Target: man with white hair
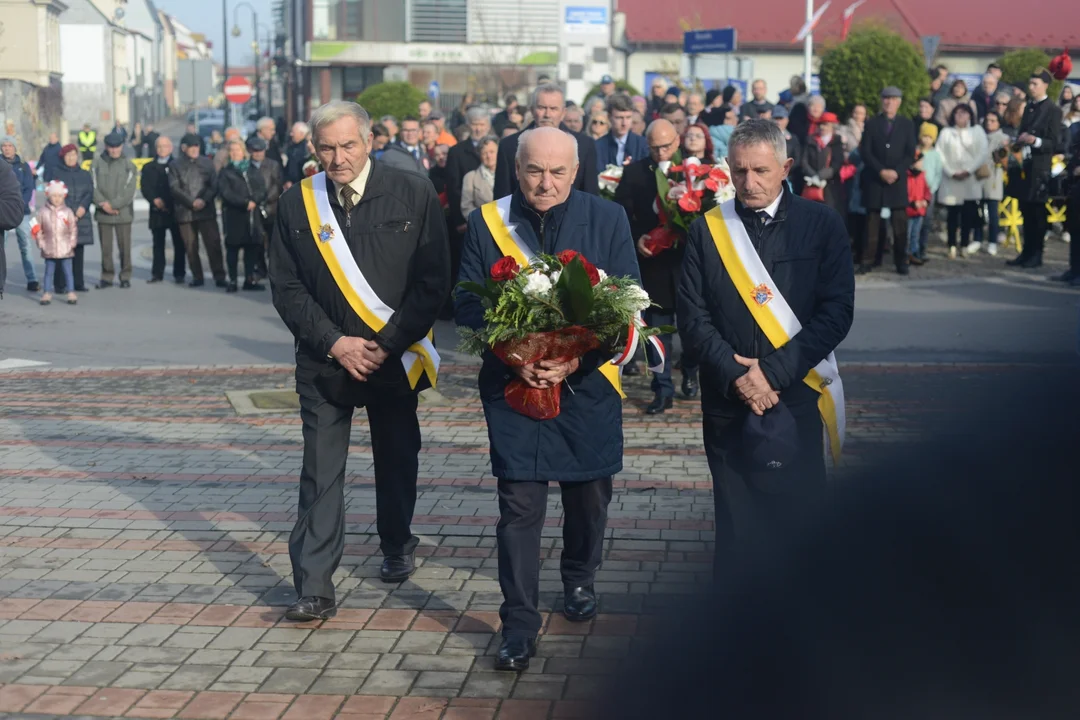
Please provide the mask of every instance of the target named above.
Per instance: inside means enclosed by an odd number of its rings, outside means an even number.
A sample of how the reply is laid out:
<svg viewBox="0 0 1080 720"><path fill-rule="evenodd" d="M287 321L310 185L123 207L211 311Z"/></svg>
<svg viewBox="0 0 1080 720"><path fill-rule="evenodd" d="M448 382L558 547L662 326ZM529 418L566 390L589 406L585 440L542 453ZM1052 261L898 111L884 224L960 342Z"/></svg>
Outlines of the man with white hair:
<svg viewBox="0 0 1080 720"><path fill-rule="evenodd" d="M833 352L849 331L854 313L854 270L848 237L841 217L828 206L793 195L783 183L793 166L783 131L770 120L750 119L739 125L728 140L728 162L737 197L714 208L690 227L677 297L677 319L680 336L699 358L704 442L714 486L717 567L728 559L735 540L733 514L749 520L754 531L780 529L826 494L826 454L835 459L839 455L844 429L843 391Z"/></svg>
<svg viewBox="0 0 1080 720"><path fill-rule="evenodd" d="M558 84L546 83L538 86L534 92L530 108L534 120L525 130L543 127L558 128L572 135L576 139L578 155L577 174L573 181L573 188L595 195L599 195L598 175L596 164L595 142L591 137L571 130L563 124L566 108L564 91ZM507 196L518 189L518 178L516 174L516 156L521 134L515 134L502 139L500 143L495 175L494 192L495 197Z"/></svg>
<svg viewBox="0 0 1080 720"><path fill-rule="evenodd" d="M256 126L256 132L258 136L265 140L267 144L266 157L271 159L278 163L282 162L282 155L280 145L277 138L276 122L272 117L264 116L257 121Z"/></svg>
<svg viewBox="0 0 1080 720"><path fill-rule="evenodd" d="M447 189L450 212L451 227L455 228L459 236L465 231L466 218L461 213L461 203L463 178L467 173L477 169L481 164L479 142L491 133L491 117L487 109L479 106L473 106L466 111L466 118L470 133L469 141L459 143L449 150L446 167Z"/></svg>
<svg viewBox="0 0 1080 720"><path fill-rule="evenodd" d="M304 178L303 167L309 157L308 140L311 131L305 122L295 122L290 131L290 143L286 150L285 180L284 189L288 190L293 184L298 183Z"/></svg>
<svg viewBox="0 0 1080 720"><path fill-rule="evenodd" d="M587 621L598 612L593 578L600 564L613 475L622 469L622 408L620 375L608 356L598 350L566 362L544 361L512 369L488 352L477 380L489 430L492 473L497 479L500 519L497 528L499 582L505 599L500 610L503 640L494 664L497 670L520 671L528 668L542 623L539 605L540 546L550 482L559 482L564 513L561 573L564 590L563 614L571 621ZM507 255L523 267L537 254L579 253L610 276L639 277L627 216L618 205L576 189L573 183L579 169L577 140L570 134L548 125L517 134L515 165L520 185L514 192L474 211L469 219L461 266L461 280L484 284L494 263ZM560 413L553 419L537 420L512 410L504 397L505 386L516 375L532 388L546 388L565 382L570 390L562 393ZM460 325L478 330L484 326L484 308L478 295L458 289L455 318Z"/></svg>
<svg viewBox="0 0 1080 720"><path fill-rule="evenodd" d="M432 183L423 175L396 169L369 157L372 134L370 117L362 107L349 101L333 101L315 110L310 121L316 155L325 171L303 180L281 197L270 249L270 276L274 306L296 339L296 388L300 398L304 443L297 521L289 542L297 599L285 616L296 621L327 619L337 612L333 575L342 558L345 536L344 480L354 408L367 408L374 467L377 525L383 559L380 575L385 582L403 582L415 571L414 552L419 539L411 533L421 439L417 414L418 392L435 385L440 357L431 342L431 329L450 290L449 253L444 216Z"/></svg>

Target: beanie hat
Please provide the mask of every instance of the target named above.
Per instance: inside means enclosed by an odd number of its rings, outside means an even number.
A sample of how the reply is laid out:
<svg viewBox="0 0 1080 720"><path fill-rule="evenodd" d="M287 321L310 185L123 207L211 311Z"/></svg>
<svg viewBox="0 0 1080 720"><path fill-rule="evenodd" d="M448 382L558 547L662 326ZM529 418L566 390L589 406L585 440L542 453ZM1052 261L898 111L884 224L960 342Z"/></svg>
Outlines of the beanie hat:
<svg viewBox="0 0 1080 720"><path fill-rule="evenodd" d="M6 144L10 144L17 148L17 144L15 138L9 135L7 135L0 138L0 145Z"/></svg>
<svg viewBox="0 0 1080 720"><path fill-rule="evenodd" d="M68 188L62 181L52 180L45 187L45 192L46 196L55 194L59 194L65 197L68 195Z"/></svg>
<svg viewBox="0 0 1080 720"><path fill-rule="evenodd" d="M925 122L920 125L919 132L920 136L930 136L936 142L939 132L938 127L934 124L929 122Z"/></svg>
<svg viewBox="0 0 1080 720"><path fill-rule="evenodd" d="M59 154L61 159L66 156L70 152L78 152L78 149L76 145L72 143L68 143L61 148Z"/></svg>

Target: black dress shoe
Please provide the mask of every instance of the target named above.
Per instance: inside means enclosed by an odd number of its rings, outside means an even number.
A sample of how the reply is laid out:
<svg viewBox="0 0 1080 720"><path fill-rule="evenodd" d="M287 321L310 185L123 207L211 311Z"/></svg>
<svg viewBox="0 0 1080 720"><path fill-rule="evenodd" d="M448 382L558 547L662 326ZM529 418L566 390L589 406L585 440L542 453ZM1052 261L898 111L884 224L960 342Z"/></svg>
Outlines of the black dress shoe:
<svg viewBox="0 0 1080 720"><path fill-rule="evenodd" d="M580 622L592 619L597 614L597 601L593 586L588 586L575 588L564 595L564 615L569 621Z"/></svg>
<svg viewBox="0 0 1080 720"><path fill-rule="evenodd" d="M161 283L163 280L163 278L157 277L152 277L146 281L148 284L152 284Z"/></svg>
<svg viewBox="0 0 1080 720"><path fill-rule="evenodd" d="M646 408L645 413L650 415L661 414L673 407L673 398L656 395L651 403Z"/></svg>
<svg viewBox="0 0 1080 720"><path fill-rule="evenodd" d="M497 653L494 665L495 669L501 671L507 671L520 672L528 669L531 657L536 655L536 641L532 638L509 637L504 639Z"/></svg>
<svg viewBox="0 0 1080 720"><path fill-rule="evenodd" d="M331 599L314 596L307 596L301 598L286 610L285 618L289 620L301 622L330 619L336 615L336 603Z"/></svg>
<svg viewBox="0 0 1080 720"><path fill-rule="evenodd" d="M76 292L84 293L89 291L89 288L84 285L82 286L76 286L75 289Z"/></svg>
<svg viewBox="0 0 1080 720"><path fill-rule="evenodd" d="M27 292L38 292L40 289L40 285L38 281L32 281L27 283Z"/></svg>
<svg viewBox="0 0 1080 720"><path fill-rule="evenodd" d="M1036 269L1042 267L1043 263L1042 256L1041 254L1030 257L1026 262L1024 262L1019 266L1025 269Z"/></svg>
<svg viewBox="0 0 1080 720"><path fill-rule="evenodd" d="M691 375L684 375L682 380L681 389L682 393L685 398L692 398L698 395L699 391L697 380L695 376Z"/></svg>
<svg viewBox="0 0 1080 720"><path fill-rule="evenodd" d="M234 293L238 292L238 288L236 282L228 282L225 288L227 293Z"/></svg>
<svg viewBox="0 0 1080 720"><path fill-rule="evenodd" d="M260 284L256 281L248 282L246 280L242 287L243 291L265 291L265 286Z"/></svg>
<svg viewBox="0 0 1080 720"><path fill-rule="evenodd" d="M205 284L205 280L199 279L201 280L194 280L188 283L188 286L194 288L201 287Z"/></svg>
<svg viewBox="0 0 1080 720"><path fill-rule="evenodd" d="M897 274L902 275L909 275L910 271L909 265L905 264L901 265L897 265L896 270Z"/></svg>
<svg viewBox="0 0 1080 720"><path fill-rule="evenodd" d="M1068 270L1063 273L1059 275L1052 276L1050 279L1054 281L1066 283L1070 283L1075 277L1080 277L1080 273L1076 273L1072 270Z"/></svg>
<svg viewBox="0 0 1080 720"><path fill-rule="evenodd" d="M127 289L131 287L131 285L130 281L126 280L121 280L119 284L119 287L123 289Z"/></svg>
<svg viewBox="0 0 1080 720"><path fill-rule="evenodd" d="M185 277L174 277L174 280L175 284L182 285L185 283Z"/></svg>
<svg viewBox="0 0 1080 720"><path fill-rule="evenodd" d="M228 282L224 279L220 279L222 280L216 280L215 283L218 288L226 288L228 284Z"/></svg>
<svg viewBox="0 0 1080 720"><path fill-rule="evenodd" d="M1006 261L1005 265L1014 267L1021 266L1029 260L1030 258L1022 253L1011 260Z"/></svg>
<svg viewBox="0 0 1080 720"><path fill-rule="evenodd" d="M629 377L638 376L641 374L641 370L636 362L632 362L623 368L622 374Z"/></svg>
<svg viewBox="0 0 1080 720"><path fill-rule="evenodd" d="M109 281L102 280L97 283L96 287L99 289L109 288L113 287L113 282Z"/></svg>
<svg viewBox="0 0 1080 720"><path fill-rule="evenodd" d="M415 570L414 555L410 553L407 555L389 555L385 557L381 567L380 574L382 580L386 582L402 582L408 579L412 575Z"/></svg>

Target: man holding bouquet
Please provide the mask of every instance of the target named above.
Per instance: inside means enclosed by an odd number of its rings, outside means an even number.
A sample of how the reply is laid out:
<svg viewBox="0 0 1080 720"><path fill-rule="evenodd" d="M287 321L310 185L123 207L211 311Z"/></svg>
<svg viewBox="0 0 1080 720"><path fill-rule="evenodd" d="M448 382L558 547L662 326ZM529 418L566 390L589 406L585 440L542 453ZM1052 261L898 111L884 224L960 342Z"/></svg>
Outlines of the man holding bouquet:
<svg viewBox="0 0 1080 720"><path fill-rule="evenodd" d="M615 200L625 208L639 257L643 286L657 306L645 311L645 321L654 326L674 323L676 292L684 251L684 239L675 235L675 244L658 243L659 235L665 229L658 212L657 171L667 174L679 150L680 138L675 128L668 120L653 121L645 132L649 154L627 166L615 193ZM673 407L675 389L669 363L662 371L653 374L651 386L655 398L646 408L646 414L660 414ZM684 343L682 362L682 392L687 399L698 394L697 361ZM671 347L671 336L661 336L665 346Z"/></svg>
<svg viewBox="0 0 1080 720"><path fill-rule="evenodd" d="M733 512L757 527L779 531L826 490L826 452L835 460L839 457L844 431L844 397L833 351L847 335L853 321L855 284L852 258L844 222L832 208L793 195L784 184L792 165L783 131L769 120L748 120L735 129L728 144L728 162L737 197L719 205L690 227L678 293L678 320L681 336L701 360L703 435L714 487L717 566L723 563L735 540Z"/></svg>
<svg viewBox="0 0 1080 720"><path fill-rule="evenodd" d="M547 506L549 482L559 481L564 511L562 569L566 618L582 622L595 616L598 605L592 582L600 563L613 475L622 469L622 401L618 368L612 364L611 342L601 347L564 361L544 360L515 367L491 350L484 351L478 383L489 431L492 472L498 480L500 518L497 529L499 578L504 600L501 610L503 641L496 659L497 670L520 671L528 667L542 622L539 605L540 544ZM633 242L625 214L616 204L572 188L578 169L578 149L575 137L551 126L522 132L516 155L516 173L521 186L514 193L472 212L463 249L460 278L478 288L543 262L534 256L558 257L566 274L579 253L593 288L606 289L605 277L636 283L638 275ZM526 390L560 389L558 406L548 419L536 419L522 411L508 387L525 385ZM481 296L463 286L456 294L457 324L477 332L487 326ZM551 298L551 274L533 273L523 292L539 291ZM645 296L636 285L629 289Z"/></svg>

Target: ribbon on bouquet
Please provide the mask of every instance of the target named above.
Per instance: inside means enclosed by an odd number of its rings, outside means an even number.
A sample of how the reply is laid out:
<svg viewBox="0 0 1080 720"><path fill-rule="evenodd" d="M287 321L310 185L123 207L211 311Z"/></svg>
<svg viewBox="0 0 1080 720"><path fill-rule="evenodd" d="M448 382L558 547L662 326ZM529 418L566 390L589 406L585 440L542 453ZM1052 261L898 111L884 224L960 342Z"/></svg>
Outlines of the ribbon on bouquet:
<svg viewBox="0 0 1080 720"><path fill-rule="evenodd" d="M647 327L639 312L630 325L626 344L621 353L611 360L612 365L625 366L632 361L637 347L641 339L640 329ZM656 335L646 337L646 362L649 361L648 347L652 347L659 362L648 366L649 370L657 373L662 372L666 363L666 352L662 342Z"/></svg>

